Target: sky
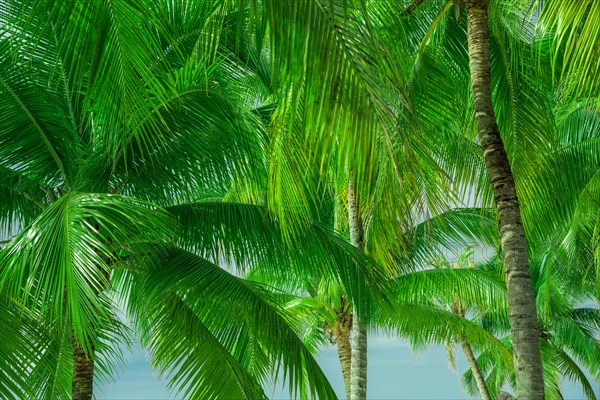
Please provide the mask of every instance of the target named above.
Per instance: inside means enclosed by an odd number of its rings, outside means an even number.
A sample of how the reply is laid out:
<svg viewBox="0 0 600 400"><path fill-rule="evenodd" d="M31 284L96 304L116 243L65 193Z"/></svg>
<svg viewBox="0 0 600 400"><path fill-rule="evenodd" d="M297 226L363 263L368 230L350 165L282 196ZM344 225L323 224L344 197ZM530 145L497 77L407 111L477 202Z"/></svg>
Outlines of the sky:
<svg viewBox="0 0 600 400"><path fill-rule="evenodd" d="M429 350L413 353L406 343L390 337L378 336L370 338L368 353L368 398L372 400L390 400L394 399L419 400L457 400L470 398L460 386L460 376L468 364L462 353L457 352L457 371L453 372L448 365L444 347L434 347ZM164 381L153 376L148 362L142 349L136 348L130 358L124 372L115 382L96 386L95 392L97 400L156 400L177 399L177 397L170 395ZM341 399L345 391L336 350L332 347L318 356L317 360ZM564 387L565 400L578 400L584 398L582 390L567 382ZM278 388L277 390L266 391L271 399L283 400L288 398L287 393ZM596 382L597 393L600 397L600 383Z"/></svg>

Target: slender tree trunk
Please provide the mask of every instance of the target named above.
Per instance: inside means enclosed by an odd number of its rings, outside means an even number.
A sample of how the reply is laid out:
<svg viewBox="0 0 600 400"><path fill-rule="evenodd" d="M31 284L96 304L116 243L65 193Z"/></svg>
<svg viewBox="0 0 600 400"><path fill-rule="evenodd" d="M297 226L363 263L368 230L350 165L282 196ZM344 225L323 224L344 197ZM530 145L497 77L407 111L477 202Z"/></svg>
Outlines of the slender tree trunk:
<svg viewBox="0 0 600 400"><path fill-rule="evenodd" d="M475 356L469 343L464 340L461 344L464 353L469 363L472 373L481 396L482 400L492 400L491 396L482 373L480 369Z"/></svg>
<svg viewBox="0 0 600 400"><path fill-rule="evenodd" d="M508 393L503 391L500 391L498 395L496 400L515 400L515 397Z"/></svg>
<svg viewBox="0 0 600 400"><path fill-rule="evenodd" d="M354 312L352 322L352 351L351 374L351 387L350 400L365 400L367 391L367 328L366 321L362 321L357 312ZM350 175L348 190L348 202L349 224L351 243L360 250L364 252L364 234L362 222L360 216L359 206L355 189Z"/></svg>
<svg viewBox="0 0 600 400"><path fill-rule="evenodd" d="M351 394L350 390L351 386L351 363L352 351L350 341L350 327L344 327L343 329L339 329L338 333L336 335L336 340L338 355L342 371L344 383L346 398L349 399Z"/></svg>
<svg viewBox="0 0 600 400"><path fill-rule="evenodd" d="M526 243L514 180L509 162L502 141L493 108L490 77L490 59L488 21L488 0L467 0L469 61L478 135L488 172L491 180L497 212L505 269L509 312L517 387L517 396L519 400L544 399L544 389L537 318L534 293L531 280Z"/></svg>
<svg viewBox="0 0 600 400"><path fill-rule="evenodd" d="M72 400L91 400L93 397L93 383L94 371L93 348L92 351L92 355L88 356L79 342L73 337L73 360L72 395Z"/></svg>
<svg viewBox="0 0 600 400"><path fill-rule="evenodd" d="M367 328L366 324L355 317L353 318L352 333L352 348L351 381L351 400L365 400L367 392Z"/></svg>
<svg viewBox="0 0 600 400"><path fill-rule="evenodd" d="M483 400L492 400L485 379L477 362L476 358L468 341L464 339L460 342L464 353L468 361L479 392ZM461 303L459 298L457 297L452 307L452 312L464 318L466 313L466 310ZM460 268L459 262L452 265L453 268Z"/></svg>

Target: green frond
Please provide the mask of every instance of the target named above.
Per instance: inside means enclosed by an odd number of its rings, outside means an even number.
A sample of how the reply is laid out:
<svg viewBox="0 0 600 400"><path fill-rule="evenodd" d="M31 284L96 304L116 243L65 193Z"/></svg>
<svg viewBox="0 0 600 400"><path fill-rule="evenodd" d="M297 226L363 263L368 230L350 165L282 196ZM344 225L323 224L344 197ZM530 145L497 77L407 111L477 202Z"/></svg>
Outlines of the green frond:
<svg viewBox="0 0 600 400"><path fill-rule="evenodd" d="M33 180L48 183L62 184L71 177L68 168L72 166L72 154L75 149L66 145L73 137L73 127L62 117L65 113L65 106L59 84L52 79L51 63L47 62L44 55L31 49L31 39L19 38L18 28L13 27L12 1L0 6L0 18L6 21L0 31L0 95L3 100L0 116L3 122L0 132L0 166L13 169L27 175ZM23 59L21 63L14 62L15 59Z"/></svg>
<svg viewBox="0 0 600 400"><path fill-rule="evenodd" d="M10 168L0 167L0 231L5 235L9 237L13 235L25 226L31 223L34 218L47 206L46 199L47 194L38 186L37 182L22 174Z"/></svg>
<svg viewBox="0 0 600 400"><path fill-rule="evenodd" d="M449 311L445 311L430 305L408 304L398 304L395 308L394 314L381 322L385 329L402 337L407 337L414 348L420 348L434 344L443 344L465 340L477 347L487 349L492 353L494 358L510 369L512 365L512 352L500 340L478 325Z"/></svg>
<svg viewBox="0 0 600 400"><path fill-rule="evenodd" d="M209 259L230 264L243 271L248 271L250 266L259 263L264 271L268 270L275 276L305 277L308 281L326 277L342 285L350 298L357 299L368 295L365 285L367 278L372 290L377 290L378 285L384 285L383 273L373 262L336 234L329 228L315 221L308 221L305 230L295 238L294 243L287 243L278 225L272 216L263 207L249 204L218 202L199 202L166 208L182 227L181 244L184 248L198 252Z"/></svg>
<svg viewBox="0 0 600 400"><path fill-rule="evenodd" d="M600 32L597 22L600 17L600 6L596 1L584 0L577 0L566 2L558 0L541 0L535 2L531 10L539 13L537 28L540 36L545 34L549 35L550 50L555 68L555 74L564 80L564 89L575 99L586 97L597 100L600 86L600 68L597 61L600 56L599 44Z"/></svg>
<svg viewBox="0 0 600 400"><path fill-rule="evenodd" d="M280 368L293 393L316 395L325 398L335 398L334 393L322 372L297 334L288 324L295 320L281 307L276 305L276 298L259 285L234 276L210 262L191 253L173 248L163 257L158 258L147 272L139 272L139 283L132 286L133 294L127 306L141 329L143 341L151 349L153 362L172 377L171 386L182 392L186 397L201 398L218 394L231 397L258 398L264 395L253 382L263 384L267 378L276 376ZM230 379L229 385L219 379ZM234 382L241 378L246 383ZM172 343L179 343L181 350ZM146 301L134 301L143 297Z"/></svg>
<svg viewBox="0 0 600 400"><path fill-rule="evenodd" d="M23 309L17 302L3 291L0 297L1 308L0 315L0 321L2 329L2 340L0 344L0 396L7 399L37 398L44 399L51 399L59 397L67 397L70 390L70 376L69 359L65 360L61 353L71 344L64 345L58 330L45 325L38 320L35 314Z"/></svg>
<svg viewBox="0 0 600 400"><path fill-rule="evenodd" d="M568 354L563 351L559 351L557 354L557 358L556 362L561 371L562 375L574 382L578 382L583 388L586 398L592 400L596 400L597 398L592 384L577 364Z"/></svg>
<svg viewBox="0 0 600 400"><path fill-rule="evenodd" d="M410 271L424 265L430 265L438 260L442 252L448 253L454 249L469 246L476 246L482 251L497 248L499 239L495 217L491 209L479 208L456 208L428 219L417 225L405 234L403 249L405 253L400 253L396 262L400 271Z"/></svg>
<svg viewBox="0 0 600 400"><path fill-rule="evenodd" d="M160 241L167 237L172 228L166 215L134 199L113 195L70 193L62 197L39 215L34 222L12 240L0 253L0 284L11 296L22 301L25 307L33 307L46 320L53 321L59 326L71 326L75 337L82 343L87 344L96 329L103 325L99 322L107 317L106 305L98 295L108 287L111 265L120 255L119 250L131 253L136 241Z"/></svg>
<svg viewBox="0 0 600 400"><path fill-rule="evenodd" d="M506 287L501 276L494 273L468 268L453 268L451 269L434 269L419 271L397 277L395 281L398 294L397 298L400 303L406 303L410 302L419 304L431 302L438 302L445 305L452 304L458 300L463 308L481 310L501 310L505 308L506 296Z"/></svg>

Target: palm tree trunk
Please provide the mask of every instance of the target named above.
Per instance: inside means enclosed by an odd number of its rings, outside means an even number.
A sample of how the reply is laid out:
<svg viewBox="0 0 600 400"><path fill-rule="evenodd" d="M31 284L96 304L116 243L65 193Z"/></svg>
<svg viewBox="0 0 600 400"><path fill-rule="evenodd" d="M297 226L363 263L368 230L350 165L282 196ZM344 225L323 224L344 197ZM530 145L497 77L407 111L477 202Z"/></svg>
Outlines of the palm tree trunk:
<svg viewBox="0 0 600 400"><path fill-rule="evenodd" d="M365 400L367 391L367 333L366 324L358 314L354 311L352 322L352 350L351 373L351 387L350 400ZM348 202L349 224L351 243L360 250L364 252L364 233L355 189L350 175L348 190Z"/></svg>
<svg viewBox="0 0 600 400"><path fill-rule="evenodd" d="M352 352L351 375L351 400L365 400L367 391L367 333L366 324L355 317L353 318L352 333Z"/></svg>
<svg viewBox="0 0 600 400"><path fill-rule="evenodd" d="M464 353L469 363L472 373L481 396L482 400L492 400L491 396L480 368L476 360L475 356L469 343L464 340L461 344Z"/></svg>
<svg viewBox="0 0 600 400"><path fill-rule="evenodd" d="M518 400L544 399L544 389L537 318L534 293L531 281L526 243L513 175L502 141L493 108L490 75L490 49L488 25L488 0L467 0L468 36L469 61L478 135L485 161L486 167L492 183L494 198L497 210L501 242L504 258L509 312L517 387L517 396Z"/></svg>
<svg viewBox="0 0 600 400"><path fill-rule="evenodd" d="M73 360L72 395L72 400L91 400L93 397L93 383L94 371L93 348L92 349L92 355L88 356L79 342L73 337Z"/></svg>
<svg viewBox="0 0 600 400"><path fill-rule="evenodd" d="M515 397L508 393L503 391L500 391L498 395L496 400L515 400Z"/></svg>
<svg viewBox="0 0 600 400"><path fill-rule="evenodd" d="M350 333L348 329L344 329L343 333L341 329L336 337L336 340L338 355L341 367L345 390L346 398L350 399L351 391L350 393L351 383L351 361L352 353L350 341Z"/></svg>

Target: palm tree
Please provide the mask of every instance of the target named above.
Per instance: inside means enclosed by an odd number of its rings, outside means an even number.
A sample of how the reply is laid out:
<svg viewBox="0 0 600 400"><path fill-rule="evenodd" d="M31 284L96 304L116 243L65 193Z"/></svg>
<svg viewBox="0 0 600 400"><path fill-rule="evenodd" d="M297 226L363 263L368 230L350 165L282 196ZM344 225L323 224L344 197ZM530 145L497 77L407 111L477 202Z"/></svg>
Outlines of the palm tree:
<svg viewBox="0 0 600 400"><path fill-rule="evenodd" d="M467 37L472 90L479 142L483 153L487 172L491 181L497 213L503 253L505 257L506 273L515 365L518 387L518 394L520 398L544 399L543 382L538 336L538 331L533 290L529 273L529 263L521 213L512 171L496 119L492 100L490 56L490 43L488 21L489 0L470 0L466 2L467 20Z"/></svg>
<svg viewBox="0 0 600 400"><path fill-rule="evenodd" d="M452 211L428 221L422 223L406 234L410 239L409 251L398 264L403 265L388 287L392 301L371 299L369 306L368 328L372 331L382 331L408 339L415 343L448 343L464 336L486 348L491 348L501 361L510 363L511 354L494 337L479 326L440 309L435 301L447 301L458 296L466 303L481 310L496 307L506 298L504 286L498 276L471 270L429 270L415 271L409 264L420 265L421 261L437 257L441 246L449 246L476 233L477 238L489 236L494 240L493 219L479 211L466 209ZM308 281L300 277L282 273L274 275L261 264L257 264L249 275L249 279L276 286L278 290L294 295L285 306L301 319L303 339L309 348L317 350L327 344L327 337L337 348L347 398L351 395L351 347L349 341L351 334L353 314L343 288L325 278L314 281ZM334 216L337 211L327 212L322 210L320 215ZM333 208L334 201L326 203ZM339 213L345 213L345 206Z"/></svg>
<svg viewBox="0 0 600 400"><path fill-rule="evenodd" d="M519 397L543 397L543 389L539 345L532 338L537 337L533 291L528 277L527 250L520 216L528 214L530 226L539 221L544 227L530 228L529 239L537 239L547 233L550 226L531 215L533 208L546 208L545 194L552 193L534 180L523 177L521 187L516 186L511 168L516 171L529 164L527 146L515 147L520 135L532 144L537 143L538 151L554 145L555 138L541 132L537 125L547 117L543 115L549 108L543 94L557 82L546 82L552 74L553 68L542 68L547 77L542 77L535 63L525 54L538 48L537 38L533 34L535 26L524 18L526 12L516 4L484 1L466 1L467 29L463 37L461 25L451 22L454 18L447 15L453 4L459 19L461 2L446 2L443 6L439 3L414 1L402 15L416 15L404 23L396 21L393 16L374 13L382 19L381 25L399 23L407 30L403 33L409 48L415 48L416 58L411 78L414 86L422 85L418 77L422 76L433 82L427 87L438 95L424 120L428 125L439 116L446 124L452 123L444 113L450 111L441 99L448 96L443 90L456 91L456 86L438 85L442 80L438 75L446 68L456 75L464 71L464 59L468 60L472 94L479 138L478 144L482 146L489 181L494 189L493 193L499 217L500 232L512 238L502 242L505 248L506 265L513 330ZM555 23L568 13L569 5L560 10L558 3L549 1L543 4L542 15L549 11ZM420 19L430 25L416 30L414 23ZM505 137L512 130L512 138L503 143L498 122ZM582 26L584 31L590 32L586 13ZM475 182L476 175L467 176L467 187ZM555 131L551 121L546 119L549 134ZM433 62L429 49L443 60ZM378 10L390 9L390 4L379 4ZM468 42L468 58L464 58L465 48L463 40ZM514 262L517 267L514 281L508 277L514 270ZM532 156L541 167L548 162ZM526 199L520 208L517 200L517 192L521 199ZM521 82L534 86L533 90L525 88ZM390 36L390 40L398 41L398 36ZM511 154L511 161L506 155L506 149ZM496 90L492 99L492 83ZM534 123L530 120L533 115L538 122ZM585 47L576 46L580 53ZM522 294L512 296L513 290ZM548 167L539 170L549 173ZM488 27L491 23L491 40ZM554 182L560 182L553 174Z"/></svg>
<svg viewBox="0 0 600 400"><path fill-rule="evenodd" d="M592 293L588 290L572 287L570 282L561 275L556 273L553 256L547 251L533 258L533 273L536 290L536 301L540 315L542 359L544 367L545 391L549 398L559 399L563 397L561 389L561 378L566 378L580 384L587 398L596 399L593 387L584 370L594 379L599 379L597 363L593 361L600 348L600 343L596 335L599 328L599 314L596 309L588 307L584 304L592 298ZM494 396L499 395L504 384L514 388L514 372L503 368L498 365L488 351L482 351L477 359L470 360L471 369L463 375L463 380L468 390L472 393L474 381L478 374L486 379L482 382L476 382L479 390L484 387ZM507 335L510 331L506 311L500 313L486 312L481 314L473 313L469 318L481 325L491 333L500 337L502 341L509 345L511 338ZM475 266L480 269L502 274L502 259L498 258Z"/></svg>
<svg viewBox="0 0 600 400"><path fill-rule="evenodd" d="M598 311L585 305L592 301L594 289L593 281L587 272L594 259L583 249L565 254L559 243L564 242L564 228L555 231L555 244L549 246L543 243L533 245L533 273L540 326L542 330L540 337L546 387L545 391L550 398L561 398L561 378L566 378L580 383L587 397L595 399L594 391L584 370L594 378L598 378L598 369L593 360L600 346L597 336L598 328ZM480 357L476 359L471 342L462 338L459 342L469 362L470 370L462 377L472 395L475 385L482 398L494 398L502 394L501 387L506 383L514 388L514 370L500 366L496 355L487 350L482 351ZM497 335L510 348L508 313L501 298L498 310L482 309L476 310L458 296L454 299L448 299L442 305L458 315L465 316L488 330L489 334ZM444 267L463 267L470 265L503 277L503 265L498 255L473 266L470 251L461 254L453 266L443 258L440 265ZM490 245L498 240L489 229L470 229L471 235L465 235L454 243L454 248L465 240ZM578 264L579 270L576 276L568 263ZM579 247L591 248L591 243L580 242ZM569 221L563 221L567 232L571 229Z"/></svg>
<svg viewBox="0 0 600 400"><path fill-rule="evenodd" d="M363 49L372 49L373 42L378 51L389 52L388 42L381 45L381 39L369 29L370 21L361 4L354 8L334 2L325 5L321 4L314 5L309 2L300 2L284 7L278 7L270 2L266 2L265 15L277 33L273 38L273 51L282 68L292 71L303 71L297 73L291 72L287 77L292 81L289 85L281 84L282 97L290 100L281 106L293 116L285 120L290 132L298 132L298 121L305 123L299 128L310 127L309 139L315 131L322 140L325 133L331 137L325 138L319 151L327 153L324 149L331 149L337 141L354 144L359 143L358 149L363 149L348 154L357 154L357 177L365 177L371 169L365 166L373 153L364 150L364 143L385 143L384 148L390 147L389 127L386 122L390 116L391 103L401 110L405 105L390 100L390 93L387 79L391 77L398 78L397 72L398 66L385 64L381 65L375 63L369 58L370 52ZM382 141L372 140L361 141L349 139L347 134L330 135L329 130L332 126L355 135L359 132L362 139L375 137L370 135L384 133ZM347 93L361 93L355 97L367 102L354 107L348 107ZM506 40L499 36L494 44L500 47L500 59L506 63ZM395 169L396 177L404 176L398 173L397 153L392 152L390 163ZM529 325L535 327L536 321L534 307L529 307ZM375 110L376 124L366 117L364 109ZM448 2L441 13L433 20L438 23L453 3ZM419 50L423 48L431 34L435 25L425 33L425 38L421 43ZM280 20L294 21L293 25L282 26L276 22L278 16ZM507 114L504 110L501 114L500 123L506 128ZM399 78L391 92L395 93L403 79ZM487 97L487 106L491 111L491 89ZM307 123L299 113L309 114L311 118ZM308 56L313 49L316 49L316 61ZM300 43L293 48L282 48L289 43ZM498 122L494 121L496 135L498 140L499 135ZM517 187L513 184L513 200L516 199ZM530 121L525 120L527 129L535 125ZM307 108L299 107L299 101L309 104ZM418 163L414 163L406 168L413 171ZM357 119L367 120L363 126L357 123ZM504 154L504 167L508 166L508 157ZM509 85L516 86L514 79L510 76ZM520 250L526 254L526 250L521 240ZM312 35L308 39L303 33L309 30ZM515 89L510 90L514 99L520 96L515 94ZM318 107L310 108L313 100L318 103ZM511 215L520 218L521 210ZM507 101L513 108L513 114L515 105L514 101ZM513 180L510 168L507 180ZM522 264L521 272L527 271L527 266ZM510 65L507 69L510 75L514 71ZM344 117L344 112L347 123L339 123ZM487 3L484 8L477 10L487 12ZM500 141L500 148L504 152L504 144ZM514 132L523 130L513 126ZM536 375L541 378L541 367ZM540 388L540 379L537 379L537 388ZM471 6L482 5L471 2ZM348 158L340 157L345 163ZM374 19L381 16L374 13ZM483 176L484 181L491 176ZM526 281L525 287L531 287ZM372 85L373 81L380 85ZM329 92L330 87L336 89ZM478 187L478 191L486 191ZM371 85L365 85L369 80ZM327 58L334 60L330 63ZM538 199L539 204L544 203ZM545 139L541 134L540 138Z"/></svg>
<svg viewBox="0 0 600 400"><path fill-rule="evenodd" d="M352 319L352 348L350 383L350 399L354 400L365 399L367 391L367 325L365 317L359 314L356 307ZM364 228L360 212L359 201L355 187L350 173L348 188L348 215L350 238L352 245L361 251L364 251L365 245Z"/></svg>
<svg viewBox="0 0 600 400"><path fill-rule="evenodd" d="M429 116L410 85L418 85L419 68L399 49L380 27L386 3L334 1L262 2L229 14L231 4L115 1L110 4L65 5L42 1L33 6L14 0L0 6L0 93L8 99L1 107L0 152L1 206L3 228L16 235L0 255L0 281L6 301L28 311L30 325L61 327L46 334L64 347L59 371L65 371L65 353L76 373L71 390L89 398L96 354L106 352L103 340L127 335L114 312L114 297L119 297L154 356L156 366L174 374L174 384L197 396L218 392L222 395L260 396L268 360L290 360L287 342L261 331L262 323L282 327L302 357L289 365L297 382L303 377L297 374L311 359L280 319L292 320L274 306L275 298L264 289L223 273L215 265L224 262L243 265L261 260L272 266L284 263L300 275L329 274L363 310L364 279L354 266L368 261L312 217L315 192L304 169L305 164L337 165L339 170L350 168L361 205L353 215L355 232L364 231L366 252L382 264L405 251L397 242L413 219L448 203L423 188L443 181L437 164L459 159L454 165L474 167L480 160L468 150L462 158L435 143L428 129L446 117L443 103ZM467 2L470 31L479 30L469 58L461 57L436 66L460 72L463 60L474 61L471 70L474 86L484 85L474 103L484 106L493 135L507 183L521 162L540 148L499 141L499 131L510 131L510 121L526 121L528 141L538 145L547 139L533 128L543 107L522 107L536 118L524 119L511 99L494 119L487 59L487 2ZM208 364L188 363L176 373L169 368L183 361L168 343L196 343L194 354L205 353L205 339L221 350ZM438 39L434 30L452 4L448 2L432 19L432 29L415 30L420 68ZM529 200L547 191L521 184L517 173L509 193L513 208L496 207L519 221L516 194ZM583 206L568 229L597 242L595 215ZM594 39L593 16L597 7L587 4L582 26L567 25L568 35L582 35L588 45ZM460 185L486 194L482 183L498 178L462 168ZM491 37L492 48L501 48L491 67L506 64L510 74L518 70L507 59L507 40L496 32ZM274 80L251 64L272 55L274 70L287 71ZM493 75L513 98L532 96L535 91L515 91L518 81ZM446 24L458 35L445 41L461 56L462 24ZM544 8L540 20L561 25L562 8ZM541 214L545 197L523 203L524 216ZM576 193L594 192L596 181L585 173ZM220 308L223 292L239 305L235 314ZM236 39L249 33L256 46L246 53ZM290 148L295 151L282 163L262 164ZM594 68L585 63L565 70L571 77ZM593 79L573 80L581 90L594 90ZM516 246L522 262L527 259L522 239ZM223 392L226 383L205 371L229 378L230 392ZM526 390L524 374L517 370L521 395ZM240 353L246 345L255 350L256 359ZM246 27L246 16L258 22L256 31ZM527 264L518 264L527 289ZM329 393L319 375L313 384ZM513 127L514 136L522 139L524 129ZM444 80L447 72L437 71L433 79ZM416 3L407 16L427 6ZM255 94L268 85L268 98ZM524 231L544 237L543 230L528 229ZM573 46L558 35L559 46ZM587 54L578 43L573 54ZM515 334L515 347L520 355L521 342ZM158 267L170 264L172 275ZM530 226L541 220L532 218L524 222ZM502 152L506 144L512 164ZM264 120L273 121L269 129L264 129ZM30 350L31 365L39 365ZM268 31L269 49L262 42ZM402 224L388 223L401 216ZM582 195L588 204L596 198ZM300 145L287 147L286 139Z"/></svg>
<svg viewBox="0 0 600 400"><path fill-rule="evenodd" d="M423 7L434 9L430 27L412 29L411 37L420 36L419 54L426 47L429 39L436 35L436 28L454 4L459 16L462 2L417 1L411 1L403 13L388 12L397 7L396 2L339 1L319 2L297 2L284 6L274 2L265 2L264 13L273 31L272 48L278 69L289 71L281 85L282 97L292 99L287 107L294 116L301 102L309 107L311 137L321 139L322 149L329 150L334 142L351 143L357 150L347 150L358 171L357 178L370 175L368 144L381 143L395 155L391 159L401 187L402 166L416 172L421 165L414 156L422 149L407 138L404 122L411 122L411 104L402 88L407 81L401 72L408 57L378 30L397 15L408 16ZM466 1L470 39L463 38L469 46L475 113L480 134L479 145L488 146L483 152L487 160L487 176L495 191L493 195L498 209L500 230L509 240L504 240L509 286L510 296L518 374L522 393L530 392L533 397L543 398L541 363L537 341L532 340L537 334L533 291L528 273L527 249L512 168L506 153L512 144L503 142L498 124L506 124L496 118L492 98L488 23L492 23L492 45L499 45L499 58L509 65L508 50L517 42L531 44L532 32L523 21L526 14L521 3L531 6L531 2L514 2L503 8L499 2ZM558 1L543 1L541 21L560 26L561 32L556 36L559 52L566 47L574 50L563 53L585 55L575 68L564 70L578 72L575 81L584 81L582 87L593 88L593 80L580 73L592 70L596 30L591 22L597 9L589 3L561 7ZM521 87L515 69L509 68L511 97L518 98ZM336 131L344 117L348 124L340 125L351 134L330 135L331 127ZM411 162L404 163L393 150L402 147ZM382 142L375 140L373 125L386 132ZM580 16L567 21L584 20L581 26L571 22L563 23L563 15ZM570 40L580 33L584 39L582 46ZM292 21L292 24L278 24L277 21ZM292 117L288 121L291 128L296 120ZM377 63L374 54L385 60ZM491 4L493 10L488 19L488 9ZM507 37L506 32L513 34L513 40ZM410 142L414 148L404 145Z"/></svg>
<svg viewBox="0 0 600 400"><path fill-rule="evenodd" d="M370 173L368 144L378 143L373 132L384 132L382 144L393 154L390 158L399 186L403 186L402 177L409 176L413 179L420 174L399 174L399 165L411 171L418 170L419 144L415 145L416 152L405 144L407 139L397 127L407 124L411 108L402 93L403 80L398 63L386 61L377 63L372 54L379 54L385 59L393 59L386 44L372 28L373 16L367 12L367 2L333 2L312 5L308 2L296 2L292 5L278 7L268 2L265 6L273 34L272 49L279 63L275 66L290 70L288 82L283 82L282 98L302 98L308 110L311 137L324 138L323 133L341 128L358 135L359 139L343 134L336 140L343 143L352 143L358 152L348 150L359 180L363 181ZM499 216L499 227L504 239L512 320L517 373L521 397L543 398L543 387L539 343L531 338L538 337L533 290L529 276L527 250L515 184L493 110L490 78L487 1L468 1L467 6L469 33L469 51L478 130ZM297 101L290 108L289 126L294 127ZM332 141L326 136L319 146L330 150ZM406 162L398 163L400 151L410 155ZM290 26L275 23L275 14L279 20L294 21ZM300 43L290 49L282 49L282 43ZM319 103L315 111L311 111L312 102ZM410 210L404 210L395 215L409 214ZM384 8L392 9L387 3ZM348 123L338 124L345 119Z"/></svg>
<svg viewBox="0 0 600 400"><path fill-rule="evenodd" d="M227 4L122 1L63 5L52 2L29 3L13 0L0 5L0 95L5 99L0 106L0 186L3 196L0 208L3 227L10 239L0 254L0 284L3 302L15 306L1 316L23 315L14 332L30 332L31 344L23 347L18 335L12 335L1 349L7 360L16 357L23 361L1 371L3 398L92 398L94 376L108 375L120 360L115 347L131 334L116 312L123 307L143 345L149 349L153 366L171 377L170 385L188 397L264 398L262 384L282 366L294 392L330 398L335 396L323 374L290 325L292 318L278 307L277 298L262 286L241 279L218 266L223 263L240 267L262 260L308 276L325 274L338 281L352 299L359 294L358 266L369 262L330 230L307 222L291 247L281 224L257 196L237 196L238 203L222 199L233 188L248 182L263 182L264 128L247 82L260 82L219 46L227 27Z"/></svg>

